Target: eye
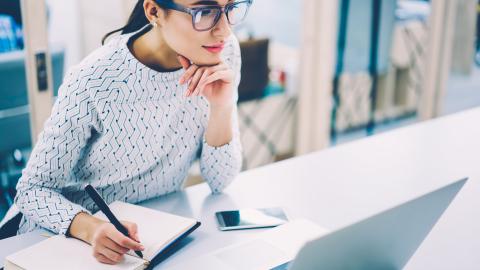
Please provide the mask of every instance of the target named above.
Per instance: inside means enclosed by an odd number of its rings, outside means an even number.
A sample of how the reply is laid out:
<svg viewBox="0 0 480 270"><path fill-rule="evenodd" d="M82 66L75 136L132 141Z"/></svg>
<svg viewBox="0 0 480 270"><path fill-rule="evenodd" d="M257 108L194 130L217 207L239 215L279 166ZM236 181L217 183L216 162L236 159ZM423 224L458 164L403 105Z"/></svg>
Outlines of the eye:
<svg viewBox="0 0 480 270"><path fill-rule="evenodd" d="M204 17L209 16L211 16L214 12L214 10L212 9L202 9L200 12L200 16Z"/></svg>

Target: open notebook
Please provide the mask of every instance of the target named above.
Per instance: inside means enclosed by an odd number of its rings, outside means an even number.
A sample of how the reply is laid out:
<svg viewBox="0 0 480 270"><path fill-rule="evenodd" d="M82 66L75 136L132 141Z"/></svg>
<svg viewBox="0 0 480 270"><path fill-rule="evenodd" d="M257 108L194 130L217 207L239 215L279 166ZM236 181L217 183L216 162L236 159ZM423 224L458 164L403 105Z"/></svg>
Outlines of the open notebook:
<svg viewBox="0 0 480 270"><path fill-rule="evenodd" d="M172 246L200 226L200 222L192 219L170 214L127 203L116 201L108 206L119 220L126 220L134 222L138 225L139 237L141 242L145 247L143 254L143 259L137 256L133 251L129 251L122 262L116 265L108 265L100 263L92 256L92 247L84 242L73 238L67 238L61 235L54 236L32 246L13 254L7 256L5 263L5 270L16 269L95 269L143 269L150 268L161 261ZM107 221L107 218L99 211L94 215Z"/></svg>

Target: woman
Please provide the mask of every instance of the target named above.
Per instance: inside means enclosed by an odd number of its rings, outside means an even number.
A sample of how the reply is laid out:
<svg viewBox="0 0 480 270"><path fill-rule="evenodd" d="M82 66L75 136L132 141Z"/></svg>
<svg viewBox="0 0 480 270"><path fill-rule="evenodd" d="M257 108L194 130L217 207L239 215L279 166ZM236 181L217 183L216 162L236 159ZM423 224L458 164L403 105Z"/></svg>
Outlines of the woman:
<svg viewBox="0 0 480 270"><path fill-rule="evenodd" d="M94 257L102 263L114 264L120 262L127 250L142 250L135 223L124 222L132 239L121 235L114 226L89 215L98 209L83 189L86 184L92 184L108 203L119 200L135 203L181 189L191 163L199 156L202 176L215 194L226 187L241 169L241 150L236 113L237 88L240 80L240 54L238 42L231 33L230 24L240 23L247 13L251 0L228 1L166 0L139 0L126 26L121 29L122 35L110 38L108 43L95 51L69 72L60 89L57 101L18 184L15 203L23 215L17 233L24 233L40 227L91 243Z"/></svg>

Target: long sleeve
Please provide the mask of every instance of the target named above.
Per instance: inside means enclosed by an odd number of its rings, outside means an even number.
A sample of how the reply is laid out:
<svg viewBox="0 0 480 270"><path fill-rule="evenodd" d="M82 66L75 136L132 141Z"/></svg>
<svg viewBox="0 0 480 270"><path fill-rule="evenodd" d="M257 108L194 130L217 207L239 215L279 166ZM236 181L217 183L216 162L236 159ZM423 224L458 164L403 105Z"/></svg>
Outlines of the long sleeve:
<svg viewBox="0 0 480 270"><path fill-rule="evenodd" d="M202 150L200 158L200 164L201 174L203 178L209 185L213 193L221 192L236 176L240 172L242 165L242 148L240 140L240 134L239 130L237 106L235 106L232 115L232 124L233 132L232 140L228 143L219 147L213 147L207 144L204 136ZM237 39L233 36L232 37L231 50L234 52L226 59L226 63L231 66L235 73L234 94L235 105L238 100L238 88L241 77L241 57L239 44Z"/></svg>
<svg viewBox="0 0 480 270"><path fill-rule="evenodd" d="M61 190L74 176L72 170L84 152L85 146L100 122L94 104L91 100L87 86L89 79L80 76L78 71L72 71L65 79L59 90L59 95L53 107L51 115L44 125L44 129L40 134L27 164L17 185L17 194L15 198L16 205L25 216L39 225L56 233L66 234L75 215L82 211L89 212L81 206L70 201L61 194Z"/></svg>

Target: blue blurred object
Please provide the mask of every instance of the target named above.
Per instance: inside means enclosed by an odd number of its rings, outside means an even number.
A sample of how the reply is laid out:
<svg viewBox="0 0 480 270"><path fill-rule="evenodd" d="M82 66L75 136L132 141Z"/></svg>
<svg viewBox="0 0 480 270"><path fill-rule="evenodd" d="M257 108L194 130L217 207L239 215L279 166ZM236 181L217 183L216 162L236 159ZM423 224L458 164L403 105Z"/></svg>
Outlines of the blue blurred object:
<svg viewBox="0 0 480 270"><path fill-rule="evenodd" d="M398 7L395 13L397 21L404 21L415 20L426 21L430 13L431 6L429 2L416 0L404 0L398 2Z"/></svg>
<svg viewBox="0 0 480 270"><path fill-rule="evenodd" d="M367 72L369 68L370 62L371 35L372 29L371 25L372 17L372 6L373 0L350 0L347 17L346 36L346 43L343 54L344 55L342 72L350 73ZM377 67L377 73L384 73L388 67L390 53L393 37L393 32L395 21L396 0L385 0L381 2L378 52Z"/></svg>
<svg viewBox="0 0 480 270"><path fill-rule="evenodd" d="M31 146L27 84L26 80L25 65L25 55L24 51L16 51L12 52L0 54L0 126L0 156L6 153L17 149ZM53 86L54 96L58 94L58 89L63 79L64 59L64 47L56 47L51 50L53 76Z"/></svg>
<svg viewBox="0 0 480 270"><path fill-rule="evenodd" d="M23 36L21 28L18 26L12 17L8 15L4 15L0 14L0 53L12 51L19 50L23 48Z"/></svg>
<svg viewBox="0 0 480 270"><path fill-rule="evenodd" d="M475 62L479 68L480 66L480 0L479 0L477 6L477 15L476 34L476 47Z"/></svg>
<svg viewBox="0 0 480 270"><path fill-rule="evenodd" d="M247 31L249 35L256 37L268 37L274 42L278 42L294 48L300 48L302 21L302 1L292 0L286 0L282 1L274 0L262 0L260 1L254 1L244 25L237 28L238 32ZM367 72L369 64L369 57L371 24L372 12L371 8L373 0L350 0L351 7L348 15L347 38L348 42L344 52L345 56L345 61L344 72L356 72L363 71ZM382 5L380 27L380 34L378 66L379 73L388 67L390 51L394 26L396 18L395 14L397 5L397 0L382 0ZM271 7L275 7L273 13Z"/></svg>
<svg viewBox="0 0 480 270"><path fill-rule="evenodd" d="M0 53L0 144L0 216L3 216L2 209L12 204L15 193L15 186L26 163L31 150L31 141L28 96L25 67L25 54L23 50ZM53 77L53 92L56 97L59 87L63 79L64 61L64 51L63 47L57 47L51 49Z"/></svg>

